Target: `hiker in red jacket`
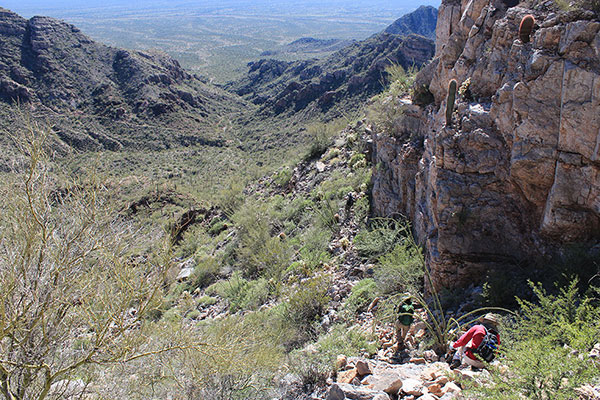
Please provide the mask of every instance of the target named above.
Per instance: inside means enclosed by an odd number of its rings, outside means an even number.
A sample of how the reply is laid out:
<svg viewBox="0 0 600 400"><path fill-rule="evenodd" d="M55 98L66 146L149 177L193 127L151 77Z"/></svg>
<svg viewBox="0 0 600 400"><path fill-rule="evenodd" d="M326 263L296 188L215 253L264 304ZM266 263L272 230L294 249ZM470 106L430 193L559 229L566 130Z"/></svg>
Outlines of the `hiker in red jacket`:
<svg viewBox="0 0 600 400"><path fill-rule="evenodd" d="M475 368L482 368L486 365L482 361L489 362L493 360L495 351L500 343L500 336L498 332L498 321L495 315L488 313L480 319L480 323L472 327L455 342L451 343L451 347L457 349L450 366L451 370L462 365L469 365Z"/></svg>

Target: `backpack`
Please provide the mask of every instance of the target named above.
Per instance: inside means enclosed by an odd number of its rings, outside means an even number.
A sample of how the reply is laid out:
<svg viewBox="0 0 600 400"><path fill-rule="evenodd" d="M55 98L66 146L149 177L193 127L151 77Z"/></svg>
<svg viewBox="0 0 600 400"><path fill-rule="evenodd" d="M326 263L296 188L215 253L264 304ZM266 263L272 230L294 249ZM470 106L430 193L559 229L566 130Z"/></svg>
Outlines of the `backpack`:
<svg viewBox="0 0 600 400"><path fill-rule="evenodd" d="M486 333L482 341L478 347L472 352L477 355L486 362L491 362L494 358L496 352L498 348L498 338L495 332L491 331L484 327Z"/></svg>

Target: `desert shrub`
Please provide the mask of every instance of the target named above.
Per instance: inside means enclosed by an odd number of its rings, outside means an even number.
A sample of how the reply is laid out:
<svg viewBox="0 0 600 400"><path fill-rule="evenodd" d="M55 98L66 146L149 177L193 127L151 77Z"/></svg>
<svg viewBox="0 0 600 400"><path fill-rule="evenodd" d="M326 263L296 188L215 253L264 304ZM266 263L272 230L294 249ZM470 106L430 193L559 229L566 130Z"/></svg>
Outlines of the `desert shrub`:
<svg viewBox="0 0 600 400"><path fill-rule="evenodd" d="M216 304L218 301L219 300L215 298L210 296L205 295L198 298L197 302L199 306L210 306Z"/></svg>
<svg viewBox="0 0 600 400"><path fill-rule="evenodd" d="M228 280L220 281L207 288L207 293L214 295L218 295L228 300L230 305L230 312L236 312L242 310L250 310L258 308L268 300L271 294L270 286L267 280L263 278L251 281L244 279L239 271L235 271Z"/></svg>
<svg viewBox="0 0 600 400"><path fill-rule="evenodd" d="M352 156L348 163L350 167L354 170L354 169L365 168L367 165L366 158L364 154L362 153L357 153L353 155Z"/></svg>
<svg viewBox="0 0 600 400"><path fill-rule="evenodd" d="M330 259L330 255L327 250L329 239L331 235L328 231L314 227L310 227L302 237L303 244L299 251L300 258L306 267L307 271L314 271L317 267L326 262Z"/></svg>
<svg viewBox="0 0 600 400"><path fill-rule="evenodd" d="M354 208L355 220L363 230L366 226L370 213L370 202L368 196L364 196L355 201Z"/></svg>
<svg viewBox="0 0 600 400"><path fill-rule="evenodd" d="M339 201L335 199L324 198L319 201L313 209L314 213L316 217L316 225L321 229L325 229L333 234L337 234L341 227L339 222L336 218L336 214L338 213L339 209Z"/></svg>
<svg viewBox="0 0 600 400"><path fill-rule="evenodd" d="M227 222L219 219L215 219L210 225L207 231L207 233L211 235L211 236L215 236L228 229L228 225Z"/></svg>
<svg viewBox="0 0 600 400"><path fill-rule="evenodd" d="M352 315L362 311L365 311L368 306L377 295L377 286L374 280L369 278L360 281L351 288L351 293L345 303L345 307Z"/></svg>
<svg viewBox="0 0 600 400"><path fill-rule="evenodd" d="M315 159L324 154L332 143L333 137L338 134L343 127L345 123L341 120L328 123L313 123L307 127L307 133L309 140L309 148L305 157L305 160L310 160Z"/></svg>
<svg viewBox="0 0 600 400"><path fill-rule="evenodd" d="M409 240L403 240L400 244L395 245L391 251L379 257L378 262L374 271L374 278L380 291L384 294L393 294L399 292L411 291L418 290L422 287L424 279L424 266L420 247L414 246Z"/></svg>
<svg viewBox="0 0 600 400"><path fill-rule="evenodd" d="M362 331L355 326L351 327L342 324L338 324L333 326L328 333L320 337L316 344L317 350L322 356L326 357L333 368L337 355L356 356L369 356L375 354L378 348L377 338L375 334L370 334Z"/></svg>
<svg viewBox="0 0 600 400"><path fill-rule="evenodd" d="M589 351L598 340L600 332L600 309L592 304L595 299L581 295L577 289L578 281L573 279L567 286L560 288L558 295L550 295L539 285L530 285L537 298L535 302L519 300L520 313L512 323L506 324L503 330L503 343L500 360L503 366L499 368L491 368L490 384L479 388L469 388L472 393L491 399L522 398L536 399L569 399L578 398L575 389L585 384L600 379L600 369L588 356Z"/></svg>
<svg viewBox="0 0 600 400"><path fill-rule="evenodd" d="M417 70L413 69L406 71L398 65L388 67L387 71L389 76L390 84L387 90L371 99L370 103L367 109L367 118L380 130L390 135L394 135L399 131L404 119L404 110L401 104L401 98L406 95L410 94L411 89Z"/></svg>
<svg viewBox="0 0 600 400"><path fill-rule="evenodd" d="M205 255L196 257L196 265L192 274L190 277L187 290L193 291L198 288L204 288L212 284L218 279L220 271L220 261L217 257Z"/></svg>
<svg viewBox="0 0 600 400"><path fill-rule="evenodd" d="M330 299L327 293L329 285L328 277L324 276L318 276L311 278L307 278L291 290L287 302L285 303L286 319L297 330L298 336L295 340L298 344L316 338L317 331L316 324L323 314Z"/></svg>
<svg viewBox="0 0 600 400"><path fill-rule="evenodd" d="M238 246L236 250L237 264L247 277L257 277L262 276L278 280L291 262L292 250L286 241L277 236L271 237L272 228L270 222L270 216L266 205L255 202L248 202L232 217L239 229Z"/></svg>
<svg viewBox="0 0 600 400"><path fill-rule="evenodd" d="M115 193L96 174L83 171L68 180L60 179L51 172L57 169L47 152L46 143L50 130L30 122L29 130L14 140L25 161L21 171L2 176L0 191L1 218L0 275L2 279L0 286L0 394L7 399L41 399L58 395L49 390L59 391L72 381L85 378L88 383L93 379L92 369L102 372L111 363L126 364L133 359L147 356L149 351L158 353L169 350L146 342L144 335L153 324L149 317L161 302L163 283L170 265L170 248L166 245L164 252L137 257L132 252L144 238L120 218L111 200ZM83 386L76 388L73 398L83 396L87 386L83 380Z"/></svg>
<svg viewBox="0 0 600 400"><path fill-rule="evenodd" d="M215 196L215 202L227 215L231 215L237 211L244 203L245 197L243 191L246 184L240 179L231 179L227 184L225 188L221 189Z"/></svg>
<svg viewBox="0 0 600 400"><path fill-rule="evenodd" d="M388 90L393 93L403 94L406 93L410 93L418 70L416 67L411 67L407 70L398 64L390 64L386 69L388 80L390 85Z"/></svg>
<svg viewBox="0 0 600 400"><path fill-rule="evenodd" d="M301 350L293 352L290 356L290 365L292 372L298 375L301 379L305 390L309 390L315 386L324 385L328 377L332 375L336 368L335 363L338 355L355 356L369 356L375 354L378 348L376 337L374 334L370 335L354 327L349 327L342 324L334 325L328 333L320 337L314 345L315 351Z"/></svg>
<svg viewBox="0 0 600 400"><path fill-rule="evenodd" d="M115 370L114 374L106 377L109 389L118 390L118 386L127 388L125 395L118 396L114 393L106 393L104 398L125 398L136 399L163 398L194 399L212 399L227 400L232 399L256 400L273 397L268 395L273 376L284 360L283 347L277 342L281 334L268 313L255 312L244 316L237 315L205 323L187 324L182 321L164 329L160 329L152 335L152 339L160 343L166 343L179 336L184 336L183 341L200 340L205 346L199 351L190 348L169 357L159 357L152 362L138 363L135 369Z"/></svg>
<svg viewBox="0 0 600 400"><path fill-rule="evenodd" d="M372 220L370 229L361 230L354 238L354 245L361 257L368 259L374 259L392 250L397 242L403 234L411 234L407 224L390 219L379 218Z"/></svg>
<svg viewBox="0 0 600 400"><path fill-rule="evenodd" d="M273 179L274 183L281 187L283 187L287 186L290 181L292 177L293 172L291 168L289 167L284 167L273 176Z"/></svg>
<svg viewBox="0 0 600 400"><path fill-rule="evenodd" d="M328 378L329 378L332 371L332 367L328 359L321 354L307 351L298 351L291 354L289 362L291 372L298 376L302 384L302 390L305 392L311 392L317 387L321 387L325 386Z"/></svg>

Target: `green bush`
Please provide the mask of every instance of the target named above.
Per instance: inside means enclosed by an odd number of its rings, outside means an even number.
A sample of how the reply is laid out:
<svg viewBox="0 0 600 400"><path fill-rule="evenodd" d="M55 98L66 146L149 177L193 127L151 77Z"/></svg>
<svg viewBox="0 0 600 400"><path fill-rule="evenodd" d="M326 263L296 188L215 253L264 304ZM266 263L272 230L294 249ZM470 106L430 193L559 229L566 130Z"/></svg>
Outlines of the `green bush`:
<svg viewBox="0 0 600 400"><path fill-rule="evenodd" d="M310 144L308 151L305 157L305 160L310 160L318 158L326 152L331 144L334 136L338 134L345 125L342 120L339 120L328 123L313 123L307 127L307 134L309 138Z"/></svg>
<svg viewBox="0 0 600 400"><path fill-rule="evenodd" d="M292 177L293 172L291 168L289 167L285 167L275 174L273 178L274 183L281 187L283 187L287 186L290 181Z"/></svg>
<svg viewBox="0 0 600 400"><path fill-rule="evenodd" d="M401 244L397 244L389 253L382 255L379 259L374 271L374 278L380 291L384 294L393 294L398 292L402 292L418 290L422 287L424 280L424 267L422 253L419 247L411 245L411 241L403 240Z"/></svg>
<svg viewBox="0 0 600 400"><path fill-rule="evenodd" d="M271 294L270 286L267 280L263 278L257 280L249 281L243 278L240 272L236 270L229 280L218 282L207 288L207 293L214 295L218 295L228 300L230 305L230 312L236 312L242 310L252 310L256 309L267 302Z"/></svg>
<svg viewBox="0 0 600 400"><path fill-rule="evenodd" d="M196 265L192 274L190 277L187 289L192 292L198 288L204 288L212 284L218 279L220 271L220 261L218 258L211 256L205 256L196 258Z"/></svg>
<svg viewBox="0 0 600 400"><path fill-rule="evenodd" d="M560 289L558 295L550 295L539 285L530 284L537 298L536 303L519 300L521 314L511 323L505 326L502 333L503 343L500 360L503 367L491 369L490 385L470 388L470 393L483 396L487 399L525 398L536 400L549 399L563 400L578 398L575 389L587 383L596 382L600 377L598 365L588 358L588 354L600 335L600 309L593 303L599 299L581 296L577 289L578 281L573 279L570 284Z"/></svg>
<svg viewBox="0 0 600 400"><path fill-rule="evenodd" d="M239 229L238 246L236 250L237 264L247 277L255 278L260 276L279 280L282 274L292 262L292 249L286 241L277 236L271 237L272 228L268 206L256 202L248 202L232 217Z"/></svg>
<svg viewBox="0 0 600 400"><path fill-rule="evenodd" d="M354 245L361 257L368 259L374 259L392 250L403 234L411 234L407 224L390 219L377 218L373 220L369 230L362 230L354 237Z"/></svg>
<svg viewBox="0 0 600 400"><path fill-rule="evenodd" d="M345 303L345 307L352 315L362 311L365 311L368 306L377 295L377 286L374 280L369 278L360 281L351 289L351 293Z"/></svg>
<svg viewBox="0 0 600 400"><path fill-rule="evenodd" d="M228 229L228 226L226 222L222 220L216 219L211 224L208 230L208 233L213 236L215 236Z"/></svg>
<svg viewBox="0 0 600 400"><path fill-rule="evenodd" d="M365 168L367 165L367 163L365 155L361 153L355 153L350 159L348 163L349 166L354 170L354 169Z"/></svg>
<svg viewBox="0 0 600 400"><path fill-rule="evenodd" d="M323 314L330 299L327 294L327 290L329 286L328 278L324 276L319 276L304 280L296 287L292 290L286 303L286 316L289 323L298 331L298 336L296 340L298 344L317 337L317 331L316 324Z"/></svg>
<svg viewBox="0 0 600 400"><path fill-rule="evenodd" d="M404 109L401 105L400 99L404 96L410 94L412 85L417 72L414 68L406 72L400 65L394 65L387 68L388 77L391 83L388 89L372 99L367 110L367 118L374 124L377 129L390 135L395 136L399 132L404 120Z"/></svg>

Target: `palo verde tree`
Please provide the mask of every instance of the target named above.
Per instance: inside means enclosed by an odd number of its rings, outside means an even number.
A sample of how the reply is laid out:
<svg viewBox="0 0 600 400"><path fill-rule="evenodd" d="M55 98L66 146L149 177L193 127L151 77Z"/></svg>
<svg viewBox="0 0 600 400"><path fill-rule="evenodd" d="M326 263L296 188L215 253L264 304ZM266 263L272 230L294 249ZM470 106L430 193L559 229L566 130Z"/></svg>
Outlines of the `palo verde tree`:
<svg viewBox="0 0 600 400"><path fill-rule="evenodd" d="M26 133L15 142L25 157L17 172L1 177L0 196L2 215L0 227L0 397L10 400L65 398L65 390L72 390L76 385L81 394L89 383L84 380L86 368L117 362L124 362L178 347L172 344L152 350L139 333L149 321L148 314L155 309L160 299L161 287L168 264L157 257L133 257L131 250L136 241L134 232L112 212L109 200L110 190L92 177L65 184L51 176L52 161L45 150L49 129L30 123Z"/></svg>

